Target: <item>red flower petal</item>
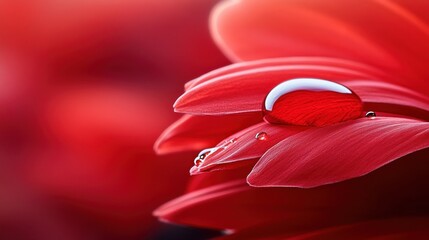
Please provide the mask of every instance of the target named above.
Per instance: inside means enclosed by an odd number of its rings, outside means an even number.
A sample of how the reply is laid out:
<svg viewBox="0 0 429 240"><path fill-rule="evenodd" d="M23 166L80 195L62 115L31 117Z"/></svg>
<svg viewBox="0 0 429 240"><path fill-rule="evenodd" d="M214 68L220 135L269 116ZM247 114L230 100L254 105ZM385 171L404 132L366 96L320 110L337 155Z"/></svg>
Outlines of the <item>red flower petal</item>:
<svg viewBox="0 0 429 240"><path fill-rule="evenodd" d="M244 112L252 112L261 111L261 107L264 99L269 91L278 84L288 79L300 77L304 77L323 78L341 83L348 87L358 94L370 109L385 112L392 112L398 114L397 110L399 109L401 114L413 116L425 119L429 119L429 98L422 94L400 86L381 81L355 80L356 79L374 79L365 72L364 73L343 68L323 66L307 65L287 65L285 66L280 66L256 68L249 70L241 71L220 76L200 84L193 87L177 100L175 105L176 111L197 114L217 115Z"/></svg>
<svg viewBox="0 0 429 240"><path fill-rule="evenodd" d="M261 111L262 102L268 92L279 83L289 79L305 77L327 79L333 81L342 82L352 79L374 79L374 77L364 73L344 68L315 65L286 65L284 66L265 67L242 71L220 76L194 87L187 91L177 100L174 106L177 112L212 115L217 115L248 112Z"/></svg>
<svg viewBox="0 0 429 240"><path fill-rule="evenodd" d="M365 103L364 108L368 110L374 110L402 115L411 116L422 119L429 120L429 98L425 95L419 93L403 87L389 83L365 80L360 81L351 81L343 83L358 94Z"/></svg>
<svg viewBox="0 0 429 240"><path fill-rule="evenodd" d="M235 169L229 171L215 172L212 173L208 172L204 174L194 175L196 176L191 176L187 189L186 193L194 192L195 191L209 187L215 186L221 184L228 182L240 180L243 182L243 178L244 180L248 174L252 169L254 165L244 167L243 168Z"/></svg>
<svg viewBox="0 0 429 240"><path fill-rule="evenodd" d="M238 162L258 159L270 148L286 138L309 128L308 127L285 125L277 125L269 124L264 122L245 129L227 138L225 141L229 141L231 139L235 139L235 142L222 149L222 148L207 157L199 168L195 168L193 172L195 174L200 172L217 170L220 169L227 169L239 167ZM264 133L264 139L260 140L256 138L258 133ZM223 141L218 146L222 145Z"/></svg>
<svg viewBox="0 0 429 240"><path fill-rule="evenodd" d="M394 62L391 56L376 43L370 41L346 23L336 18L339 14L332 13L326 14L327 10L334 10L333 4L343 11L351 12L358 11L357 9L341 9L347 7L352 7L353 3L343 4L333 3L332 1L321 3L316 1L306 4L296 1L268 0L270 1L225 1L217 6L212 16L211 22L212 34L218 44L230 58L237 60L247 60L271 57L312 55L317 56L330 56L342 58L351 58L359 61L364 60L381 61L385 64ZM361 4L360 9L369 7ZM264 36L263 38L254 36Z"/></svg>
<svg viewBox="0 0 429 240"><path fill-rule="evenodd" d="M245 191L249 188L243 181L238 180L227 183L221 184L211 187L210 187L184 195L159 207L153 214L165 221L171 221L171 219L181 219L177 222L181 223L199 226L208 226L221 229L227 226L238 222L241 216L236 217L232 223L227 219L223 224L219 220L220 216L214 220L209 218L205 221L199 224L192 219L199 216L192 215L191 219L187 219L187 213L181 214L187 208L195 208L201 202L210 201L230 195L232 193L237 193ZM200 218L201 216L205 214L201 214Z"/></svg>
<svg viewBox="0 0 429 240"><path fill-rule="evenodd" d="M156 142L154 148L158 154L162 154L190 150L199 150L216 145L219 142L224 138L234 133L254 124L262 121L261 113L251 113L249 114L245 114L222 116L199 116L185 115L166 129Z"/></svg>
<svg viewBox="0 0 429 240"><path fill-rule="evenodd" d="M221 76L234 73L258 68L279 66L292 65L316 65L323 66L344 68L360 72L365 73L378 79L387 79L391 78L381 71L373 67L356 62L340 59L321 57L289 57L285 58L281 58L265 59L253 61L249 61L232 64L215 70L201 76L185 84L185 89L187 90L200 84Z"/></svg>
<svg viewBox="0 0 429 240"><path fill-rule="evenodd" d="M282 231L294 232L349 223L388 216L401 216L407 213L426 212L428 208L429 193L421 189L427 189L429 183L426 179L428 163L427 158L428 151L424 150L409 155L363 177L311 189L289 188L254 188L247 186L243 181L235 180L234 175L241 178L246 174L241 169L208 173L197 176L199 180L197 190L173 200L157 209L155 215L165 221L204 227L223 229L236 229L237 231L261 224L276 222L282 222L285 226ZM204 188L204 179L209 183L216 181L216 185ZM222 179L214 176L230 174L224 178L224 182L217 180Z"/></svg>
<svg viewBox="0 0 429 240"><path fill-rule="evenodd" d="M288 138L273 147L262 157L249 176L247 181L253 186L287 186L308 188L342 181L364 175L377 169L403 156L418 150L429 147L429 123L409 119L376 117L376 119L360 119L322 128L314 128Z"/></svg>
<svg viewBox="0 0 429 240"><path fill-rule="evenodd" d="M280 0L269 0L267 1L225 1L218 6L213 13L211 21L212 34L218 44L231 59L238 60L251 60L264 58L294 56L323 56L348 59L365 63L385 69L399 75L408 77L406 84L413 89L428 92L426 79L428 75L427 64L429 30L427 13L421 9L429 9L429 3L422 1L402 2L394 1L367 1L363 2L358 0L338 2L334 0L305 2L297 0L286 1ZM385 26L395 26L390 29Z"/></svg>

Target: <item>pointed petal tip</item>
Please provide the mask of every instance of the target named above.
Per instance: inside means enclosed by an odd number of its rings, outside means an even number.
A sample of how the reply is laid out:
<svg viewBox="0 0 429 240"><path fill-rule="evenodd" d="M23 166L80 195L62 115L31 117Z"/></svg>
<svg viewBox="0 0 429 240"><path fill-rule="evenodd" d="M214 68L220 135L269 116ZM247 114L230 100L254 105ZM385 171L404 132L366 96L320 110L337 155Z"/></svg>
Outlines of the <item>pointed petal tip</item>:
<svg viewBox="0 0 429 240"><path fill-rule="evenodd" d="M162 135L155 143L153 147L154 152L158 155L165 155L183 152L185 152L197 150L199 149L191 147L187 148L180 146L175 147L170 144L169 140L171 139L167 138L162 138Z"/></svg>
<svg viewBox="0 0 429 240"><path fill-rule="evenodd" d="M190 176L200 175L206 173L199 168L195 166L193 166L192 168L191 166L190 172L189 170Z"/></svg>
<svg viewBox="0 0 429 240"><path fill-rule="evenodd" d="M154 152L158 155L165 155L174 152L178 152L165 147L165 142L168 141L169 129L168 127L158 138L155 142L153 146L153 148Z"/></svg>
<svg viewBox="0 0 429 240"><path fill-rule="evenodd" d="M182 150L178 149L176 149L165 147L161 144L162 145L155 145L154 144L153 149L156 155L163 156L175 153L183 152Z"/></svg>
<svg viewBox="0 0 429 240"><path fill-rule="evenodd" d="M186 107L186 105L184 99L187 94L190 91L185 91L184 93L177 98L173 105L174 112L181 113L186 113L186 111L181 110Z"/></svg>
<svg viewBox="0 0 429 240"><path fill-rule="evenodd" d="M156 155L164 155L168 153L166 152L161 148L158 148L160 147L154 145L153 147L153 151L154 151Z"/></svg>
<svg viewBox="0 0 429 240"><path fill-rule="evenodd" d="M227 47L225 42L219 29L219 22L221 18L222 13L234 5L239 4L241 0L225 0L217 3L214 7L210 15L209 20L209 27L210 33L215 43L228 59L233 62L240 62L241 60L236 54Z"/></svg>
<svg viewBox="0 0 429 240"><path fill-rule="evenodd" d="M179 112L181 111L178 111L178 108L182 107L180 106L180 102L181 96L174 102L173 107L174 112Z"/></svg>
<svg viewBox="0 0 429 240"><path fill-rule="evenodd" d="M157 155L161 155L164 154L164 149L162 147L164 140L164 134L161 134L155 142L153 146L153 150Z"/></svg>

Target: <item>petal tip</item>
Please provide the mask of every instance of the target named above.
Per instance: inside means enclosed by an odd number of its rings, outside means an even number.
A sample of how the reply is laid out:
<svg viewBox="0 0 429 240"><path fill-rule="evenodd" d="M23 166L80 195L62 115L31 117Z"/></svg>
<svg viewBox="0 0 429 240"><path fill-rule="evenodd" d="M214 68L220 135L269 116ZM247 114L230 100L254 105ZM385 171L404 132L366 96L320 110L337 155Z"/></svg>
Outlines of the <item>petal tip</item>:
<svg viewBox="0 0 429 240"><path fill-rule="evenodd" d="M240 0L223 0L225 1L220 1L213 9L210 15L209 26L210 32L213 39L216 44L225 55L227 58L233 62L238 62L242 60L237 56L229 49L222 36L222 34L220 30L219 23L223 12L230 8L234 5L238 4L242 1Z"/></svg>
<svg viewBox="0 0 429 240"><path fill-rule="evenodd" d="M190 176L198 175L201 174L201 173L198 167L194 166L190 169L189 174L190 172Z"/></svg>

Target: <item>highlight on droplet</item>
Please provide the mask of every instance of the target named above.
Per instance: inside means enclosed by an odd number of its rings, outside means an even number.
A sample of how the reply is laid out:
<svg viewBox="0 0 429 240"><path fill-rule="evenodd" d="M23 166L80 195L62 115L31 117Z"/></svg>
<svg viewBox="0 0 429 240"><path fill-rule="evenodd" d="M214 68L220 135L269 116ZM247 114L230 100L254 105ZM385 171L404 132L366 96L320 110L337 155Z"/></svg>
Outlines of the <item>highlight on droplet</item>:
<svg viewBox="0 0 429 240"><path fill-rule="evenodd" d="M259 132L255 135L255 139L262 141L264 141L268 139L268 134L265 132Z"/></svg>
<svg viewBox="0 0 429 240"><path fill-rule="evenodd" d="M362 102L358 95L343 85L328 80L309 78L299 78L285 81L273 88L267 95L264 101L263 106L264 120L269 123L274 124L286 124L308 126L324 126L336 123L358 118L362 116Z"/></svg>

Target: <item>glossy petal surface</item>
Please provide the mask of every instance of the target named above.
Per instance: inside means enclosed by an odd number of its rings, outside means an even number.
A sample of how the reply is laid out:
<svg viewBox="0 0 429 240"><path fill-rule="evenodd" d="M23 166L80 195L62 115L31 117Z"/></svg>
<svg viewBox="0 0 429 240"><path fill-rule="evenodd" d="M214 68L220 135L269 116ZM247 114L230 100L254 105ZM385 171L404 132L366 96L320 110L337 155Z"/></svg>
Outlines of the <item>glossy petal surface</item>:
<svg viewBox="0 0 429 240"><path fill-rule="evenodd" d="M280 222L284 224L281 230L288 233L344 224L360 221L364 221L369 218L386 217L387 212L390 216L399 216L417 211L421 214L429 213L429 195L427 191L421 191L428 187L427 176L427 149L406 156L364 177L311 189L289 188L254 188L247 186L241 179L247 174L240 169L207 173L196 176L198 180L197 187L193 187L193 191L169 202L157 209L155 215L164 220L181 224L222 229L245 229L269 222Z"/></svg>
<svg viewBox="0 0 429 240"><path fill-rule="evenodd" d="M163 133L156 142L154 147L157 153L162 154L190 150L199 150L213 146L226 137L254 124L262 121L262 116L258 113L252 113L248 114L243 114L223 116L200 116L186 115L174 123L168 128Z"/></svg>
<svg viewBox="0 0 429 240"><path fill-rule="evenodd" d="M185 92L175 103L175 111L179 112L203 115L217 115L247 112L260 111L262 102L270 90L283 81L290 79L307 77L312 78L326 79L340 83L353 79L373 79L371 76L365 73L343 68L314 65L284 65L282 66L277 66L258 68L233 73L220 76L203 83L192 88Z"/></svg>
<svg viewBox="0 0 429 240"><path fill-rule="evenodd" d="M218 44L230 58L236 61L275 57L296 56L323 56L347 59L370 64L394 73L404 79L404 84L413 89L429 93L426 80L429 73L427 67L429 47L427 43L429 36L429 18L423 9L429 9L428 1L408 1L404 0L386 1L367 1L363 2L358 0L344 1L339 2L335 0L314 0L308 1L290 0L286 2L282 0L275 0L261 1L256 0L242 1L231 0L220 3L213 13L211 21L212 34Z"/></svg>
<svg viewBox="0 0 429 240"><path fill-rule="evenodd" d="M250 127L243 130L225 139L226 142L230 139L235 139L235 142L231 144L226 148L216 152L215 154L209 156L200 167L194 167L191 171L191 173L196 174L197 173L222 169L224 170L238 167L241 165L237 165L239 162L257 160L269 149L284 139L307 129L308 127L285 125L273 125L264 122ZM261 133L264 133L264 138L260 138L256 137Z"/></svg>
<svg viewBox="0 0 429 240"><path fill-rule="evenodd" d="M391 79L392 76L374 67L357 62L334 58L322 57L310 57L295 57L273 58L264 59L242 62L236 63L214 70L199 77L185 84L186 91L198 85L211 80L217 77L237 72L259 68L267 67L291 65L316 65L334 67L343 68L365 73L373 78L380 79Z"/></svg>
<svg viewBox="0 0 429 240"><path fill-rule="evenodd" d="M203 115L218 115L248 112L256 112L261 110L261 105L269 91L280 83L286 80L306 76L306 77L327 79L344 85L356 93L366 105L372 108L366 110L383 111L387 110L394 113L408 115L425 119L429 119L429 98L423 94L391 83L375 80L362 80L365 79L372 79L370 75L365 72L361 72L343 68L312 65L284 65L280 66L257 68L252 69L219 76L195 86L186 91L175 103L175 111Z"/></svg>
<svg viewBox="0 0 429 240"><path fill-rule="evenodd" d="M366 118L317 129L312 129L285 139L265 153L249 175L248 182L254 186L286 186L308 188L342 181L364 175L381 167L403 156L418 150L429 147L429 123L409 119L376 117L375 119Z"/></svg>

